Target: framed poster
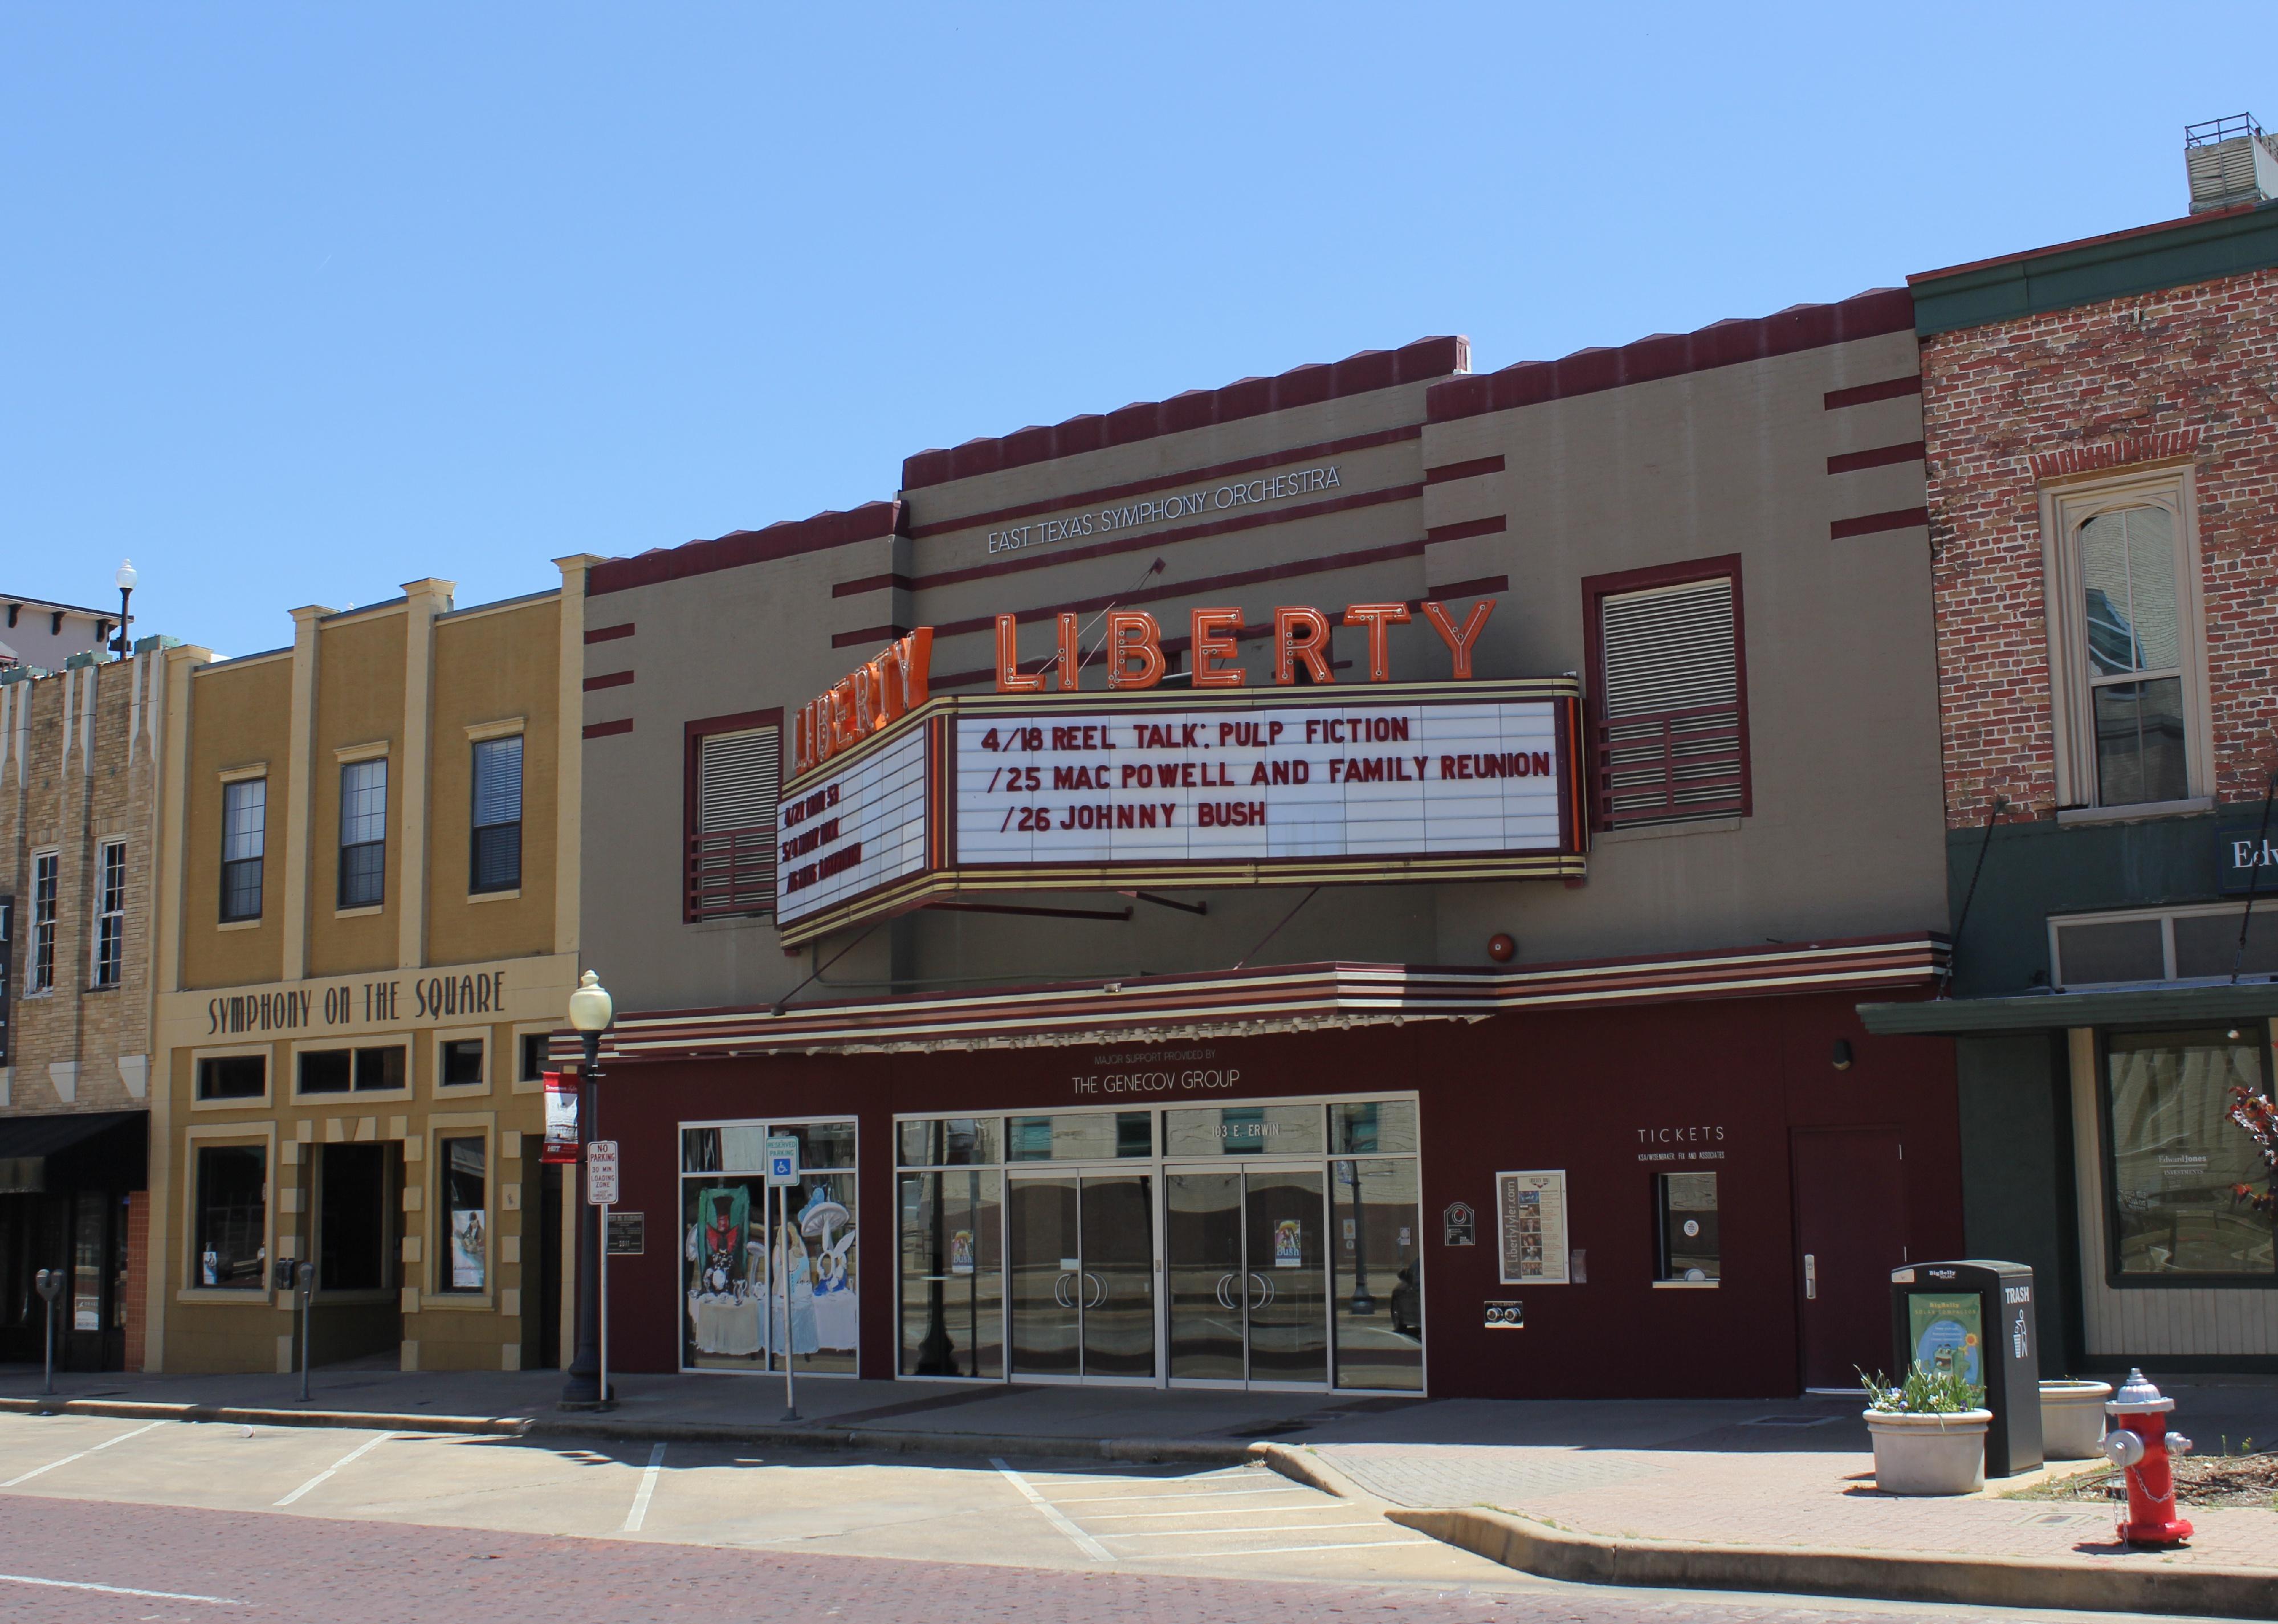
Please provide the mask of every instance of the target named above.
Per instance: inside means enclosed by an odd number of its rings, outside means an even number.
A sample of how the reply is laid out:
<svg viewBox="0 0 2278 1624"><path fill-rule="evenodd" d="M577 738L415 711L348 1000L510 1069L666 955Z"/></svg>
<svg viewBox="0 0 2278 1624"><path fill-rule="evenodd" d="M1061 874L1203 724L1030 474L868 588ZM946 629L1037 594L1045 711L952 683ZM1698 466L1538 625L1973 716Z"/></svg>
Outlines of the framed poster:
<svg viewBox="0 0 2278 1624"><path fill-rule="evenodd" d="M1500 1280L1504 1285L1568 1284L1568 1234L1564 1170L1536 1170L1498 1173L1496 1177Z"/></svg>

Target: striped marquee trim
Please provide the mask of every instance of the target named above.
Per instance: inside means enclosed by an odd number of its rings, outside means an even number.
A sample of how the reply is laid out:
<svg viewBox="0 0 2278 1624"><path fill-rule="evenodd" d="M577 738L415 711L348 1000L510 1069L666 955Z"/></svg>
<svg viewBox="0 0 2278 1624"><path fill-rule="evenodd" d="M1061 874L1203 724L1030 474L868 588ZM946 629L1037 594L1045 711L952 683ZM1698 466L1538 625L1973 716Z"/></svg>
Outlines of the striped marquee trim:
<svg viewBox="0 0 2278 1624"><path fill-rule="evenodd" d="M1342 963L998 988L982 992L793 1006L779 1016L765 1007L658 1012L623 1017L603 1040L603 1057L611 1062L799 1054L912 1052L1176 1041L1448 1020L1475 1021L1513 1011L1928 987L1945 970L1949 945L1942 935L1921 934L1663 957L1594 961L1513 971ZM575 1061L579 1048L573 1034L556 1034L552 1053L557 1061Z"/></svg>

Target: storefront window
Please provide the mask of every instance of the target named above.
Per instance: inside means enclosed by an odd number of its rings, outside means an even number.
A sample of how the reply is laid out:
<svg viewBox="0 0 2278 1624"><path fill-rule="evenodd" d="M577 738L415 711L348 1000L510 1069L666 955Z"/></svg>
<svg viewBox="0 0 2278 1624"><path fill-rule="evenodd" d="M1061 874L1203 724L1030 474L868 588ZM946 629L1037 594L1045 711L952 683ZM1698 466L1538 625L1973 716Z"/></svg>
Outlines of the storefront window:
<svg viewBox="0 0 2278 1624"><path fill-rule="evenodd" d="M902 1291L900 1370L906 1376L1001 1378L1004 1375L1004 1293L1001 1172L967 1168L960 1170L901 1175L898 1188Z"/></svg>
<svg viewBox="0 0 2278 1624"><path fill-rule="evenodd" d="M195 1156L196 1181L194 1193L196 1247L193 1279L197 1285L226 1289L266 1290L265 1246L266 1148L261 1146L206 1146L198 1147Z"/></svg>
<svg viewBox="0 0 2278 1624"><path fill-rule="evenodd" d="M2269 1177L2249 1135L2228 1118L2235 1086L2266 1092L2261 1057L2267 1036L2262 1025L2192 1031L2110 1034L2106 1042L2105 1096L2110 1151L2109 1199L2114 1274L2134 1279L2182 1276L2269 1277L2274 1270L2274 1225L2235 1193L2236 1186L2264 1189Z"/></svg>
<svg viewBox="0 0 2278 1624"><path fill-rule="evenodd" d="M1005 1161L1012 1162L1113 1160L1127 1157L1150 1157L1153 1153L1152 1117L1149 1111L1067 1113L1007 1118Z"/></svg>
<svg viewBox="0 0 2278 1624"><path fill-rule="evenodd" d="M266 1055L252 1054L200 1058L196 1066L197 1095L200 1100L257 1099L266 1092Z"/></svg>
<svg viewBox="0 0 2278 1624"><path fill-rule="evenodd" d="M302 1094L355 1092L371 1092L401 1089L405 1086L404 1051L401 1045L302 1051L298 1057L297 1092Z"/></svg>
<svg viewBox="0 0 2278 1624"><path fill-rule="evenodd" d="M1418 1150L1418 1112L1413 1101L1339 1102L1330 1106L1332 1155L1414 1154Z"/></svg>
<svg viewBox="0 0 2278 1624"><path fill-rule="evenodd" d="M1001 1161L1002 1121L996 1117L964 1117L906 1121L898 1125L898 1160L902 1166L935 1167L994 1164Z"/></svg>
<svg viewBox="0 0 2278 1624"><path fill-rule="evenodd" d="M1657 1278L1664 1284L1710 1285L1721 1279L1717 1177L1713 1171L1656 1174L1659 1242Z"/></svg>
<svg viewBox="0 0 2278 1624"><path fill-rule="evenodd" d="M1166 1156L1180 1158L1227 1155L1321 1155L1324 1152L1323 1108L1317 1104L1286 1106L1240 1106L1166 1111Z"/></svg>
<svg viewBox="0 0 2278 1624"><path fill-rule="evenodd" d="M443 1252L439 1289L446 1292L477 1292L487 1289L486 1171L485 1141L482 1137L446 1137L438 1141L439 1176L440 1184L440 1240Z"/></svg>
<svg viewBox="0 0 2278 1624"><path fill-rule="evenodd" d="M1339 1160L1332 1167L1334 1339L1337 1387L1421 1391L1423 1382L1420 1221L1418 1165L1412 1159ZM1378 1108L1407 1113L1412 1125L1413 1105Z"/></svg>
<svg viewBox="0 0 2278 1624"><path fill-rule="evenodd" d="M798 1372L854 1374L858 1347L859 1254L856 1243L856 1125L851 1119L806 1123L744 1122L683 1127L682 1217L685 1277L681 1333L683 1369L779 1370L788 1312L788 1346ZM770 1134L789 1135L799 1142L800 1184L788 1191L789 1224L776 1223L778 1194L764 1185L765 1144Z"/></svg>

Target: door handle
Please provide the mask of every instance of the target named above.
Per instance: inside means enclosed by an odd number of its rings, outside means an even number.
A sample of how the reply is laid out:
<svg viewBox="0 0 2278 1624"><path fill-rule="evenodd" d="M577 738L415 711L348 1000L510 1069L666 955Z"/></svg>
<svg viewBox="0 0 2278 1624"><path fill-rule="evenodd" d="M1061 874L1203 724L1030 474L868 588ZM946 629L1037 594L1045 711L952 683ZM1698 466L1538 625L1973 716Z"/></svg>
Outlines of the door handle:
<svg viewBox="0 0 2278 1624"><path fill-rule="evenodd" d="M1235 1306L1230 1300L1229 1290L1234 1275L1230 1271L1220 1276L1216 1284L1215 1292L1217 1300L1224 1308L1232 1311Z"/></svg>
<svg viewBox="0 0 2278 1624"><path fill-rule="evenodd" d="M1066 1294L1066 1289L1074 1277L1069 1273L1064 1272L1057 1277L1054 1288L1054 1297L1057 1304L1065 1308L1074 1308L1075 1306Z"/></svg>
<svg viewBox="0 0 2278 1624"><path fill-rule="evenodd" d="M1098 1308L1105 1301L1108 1289L1098 1277L1087 1271L1082 1277L1096 1290L1096 1296L1088 1296L1083 1305L1087 1309Z"/></svg>
<svg viewBox="0 0 2278 1624"><path fill-rule="evenodd" d="M1804 1274L1804 1295L1808 1300L1816 1300L1816 1254L1807 1252L1803 1254Z"/></svg>
<svg viewBox="0 0 2278 1624"><path fill-rule="evenodd" d="M1249 1277L1262 1294L1257 1300L1250 1304L1251 1312L1260 1311L1273 1303L1276 1295L1275 1288L1270 1279L1253 1272Z"/></svg>

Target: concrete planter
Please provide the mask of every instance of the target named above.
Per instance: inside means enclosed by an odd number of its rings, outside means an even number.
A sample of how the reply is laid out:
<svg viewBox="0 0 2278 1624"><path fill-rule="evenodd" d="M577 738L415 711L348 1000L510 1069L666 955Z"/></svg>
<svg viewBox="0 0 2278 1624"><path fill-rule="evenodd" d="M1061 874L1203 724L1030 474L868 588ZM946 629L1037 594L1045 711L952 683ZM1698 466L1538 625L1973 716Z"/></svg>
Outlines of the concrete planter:
<svg viewBox="0 0 2278 1624"><path fill-rule="evenodd" d="M1985 1433L1991 1419L1991 1410L1978 1409L1944 1414L1864 1412L1873 1442L1877 1490L1899 1495L1959 1495L1983 1488Z"/></svg>
<svg viewBox="0 0 2278 1624"><path fill-rule="evenodd" d="M2106 1428L2105 1401L2111 1398L2114 1390L2108 1383L2084 1380L2042 1381L2039 1384L2045 1458L2050 1460L2097 1459Z"/></svg>

